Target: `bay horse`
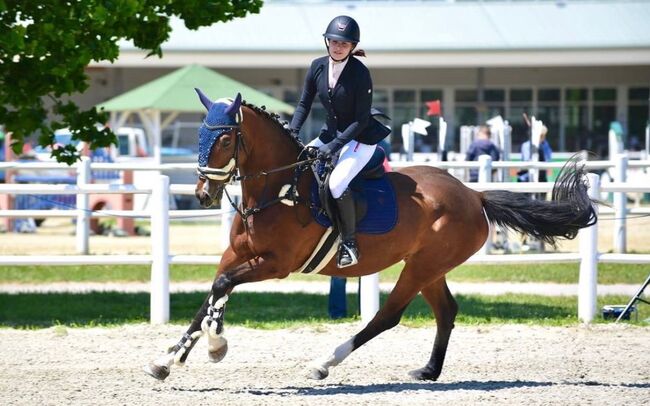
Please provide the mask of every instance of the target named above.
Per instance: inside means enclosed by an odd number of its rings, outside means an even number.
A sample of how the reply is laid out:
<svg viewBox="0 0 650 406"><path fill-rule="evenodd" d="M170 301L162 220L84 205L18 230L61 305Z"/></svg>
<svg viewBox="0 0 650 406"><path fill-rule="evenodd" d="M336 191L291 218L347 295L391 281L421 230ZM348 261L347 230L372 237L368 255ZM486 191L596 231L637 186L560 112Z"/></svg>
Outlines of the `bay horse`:
<svg viewBox="0 0 650 406"><path fill-rule="evenodd" d="M385 174L394 187L398 205L398 222L390 232L378 235L358 234L358 243L362 256L358 265L339 269L332 258L319 274L332 276L357 277L375 273L403 260L405 265L390 295L375 317L355 335L309 366L308 377L321 380L328 376L330 368L339 364L351 353L382 332L397 325L410 302L420 293L431 308L436 321L436 331L431 356L424 367L408 372L416 380L436 380L440 375L458 306L447 285L445 274L464 262L484 244L488 236L489 223L495 223L553 244L557 238L575 238L579 229L594 224L597 220L594 203L588 196L583 167L574 158L562 170L555 183L550 201L532 200L525 194L506 191L476 192L443 170L427 166L412 166ZM208 207L221 198L225 186L232 179L241 180L242 202L234 219L230 234L230 245L224 252L209 294L180 340L163 355L145 366L145 372L161 381L167 377L173 364L182 365L199 338L205 334L208 338L208 354L211 361L219 362L227 353L227 340L222 336L226 301L233 290L239 284L286 277L306 262L326 229L314 221L306 200L293 205L280 204L278 196L286 185L294 184L300 197L308 197L313 175L297 172L304 146L283 124L276 115L241 101L241 97L212 101L196 89L208 113L199 132L201 142L209 140L208 145L199 148L199 177L194 193L203 207Z"/></svg>

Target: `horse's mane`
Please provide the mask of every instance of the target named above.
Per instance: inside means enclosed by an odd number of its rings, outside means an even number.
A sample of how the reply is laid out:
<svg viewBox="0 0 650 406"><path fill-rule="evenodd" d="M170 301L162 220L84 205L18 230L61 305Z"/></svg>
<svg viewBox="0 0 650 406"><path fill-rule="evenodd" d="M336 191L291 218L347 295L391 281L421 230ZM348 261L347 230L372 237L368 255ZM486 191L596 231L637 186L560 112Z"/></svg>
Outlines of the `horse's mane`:
<svg viewBox="0 0 650 406"><path fill-rule="evenodd" d="M243 100L242 105L249 108L259 115L266 119L270 121L280 129L282 133L286 135L295 145L299 149L297 150L302 150L305 146L301 140L290 131L288 122L281 119L279 114L274 113L267 111L265 106L258 107Z"/></svg>

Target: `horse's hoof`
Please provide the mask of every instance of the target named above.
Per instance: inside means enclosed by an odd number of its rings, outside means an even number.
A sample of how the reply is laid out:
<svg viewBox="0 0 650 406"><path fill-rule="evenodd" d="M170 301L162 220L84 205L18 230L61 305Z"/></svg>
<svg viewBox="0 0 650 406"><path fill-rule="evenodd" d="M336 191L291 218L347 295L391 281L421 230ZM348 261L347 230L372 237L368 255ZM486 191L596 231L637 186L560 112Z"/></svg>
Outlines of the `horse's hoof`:
<svg viewBox="0 0 650 406"><path fill-rule="evenodd" d="M409 372L409 376L417 380L424 380L435 381L439 378L440 372L436 372L427 367L418 369Z"/></svg>
<svg viewBox="0 0 650 406"><path fill-rule="evenodd" d="M154 378L158 380L163 381L168 377L170 373L170 369L165 366L161 366L151 363L144 367L144 372Z"/></svg>
<svg viewBox="0 0 650 406"><path fill-rule="evenodd" d="M325 379L328 375L329 374L328 370L323 368L317 367L311 367L307 375L307 378L315 380L320 380Z"/></svg>
<svg viewBox="0 0 650 406"><path fill-rule="evenodd" d="M227 353L228 349L228 344L226 338L220 337L216 340L218 345L213 345L211 342L208 347L208 351L209 361L215 363L222 361L225 357Z"/></svg>

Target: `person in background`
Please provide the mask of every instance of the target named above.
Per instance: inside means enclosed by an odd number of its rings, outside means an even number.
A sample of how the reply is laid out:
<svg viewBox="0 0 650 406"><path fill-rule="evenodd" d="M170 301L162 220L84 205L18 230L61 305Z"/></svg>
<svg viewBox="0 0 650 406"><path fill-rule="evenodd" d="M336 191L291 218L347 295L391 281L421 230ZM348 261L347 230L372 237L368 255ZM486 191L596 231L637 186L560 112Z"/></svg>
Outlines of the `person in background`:
<svg viewBox="0 0 650 406"><path fill-rule="evenodd" d="M542 126L540 137L540 142L538 150L538 158L540 162L550 162L552 158L552 150L546 138L549 129L545 126ZM521 144L521 153L522 161L532 161L531 141L529 140ZM527 182L531 181L529 172L526 168L517 173L519 182ZM539 171L538 182L547 182L547 170L541 169Z"/></svg>
<svg viewBox="0 0 650 406"><path fill-rule="evenodd" d="M490 139L490 130L488 126L480 126L476 138L470 145L466 154L466 161L477 161L480 155L490 155L493 161L498 161L500 158L500 153L498 148ZM471 169L470 173L469 182L478 182L478 169Z"/></svg>

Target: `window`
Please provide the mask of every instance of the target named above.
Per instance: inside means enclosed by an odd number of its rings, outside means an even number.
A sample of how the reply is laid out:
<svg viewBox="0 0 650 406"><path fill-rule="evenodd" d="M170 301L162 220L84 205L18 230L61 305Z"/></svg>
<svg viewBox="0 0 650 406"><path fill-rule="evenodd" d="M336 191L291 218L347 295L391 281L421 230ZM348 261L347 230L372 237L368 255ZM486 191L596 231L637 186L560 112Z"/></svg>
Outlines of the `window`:
<svg viewBox="0 0 650 406"><path fill-rule="evenodd" d="M523 114L531 115L531 111L533 95L532 89L510 89L509 92L510 103L509 114L506 118L512 128L511 139L512 144L511 149L512 152L519 152L521 144L529 139L529 128L524 119Z"/></svg>
<svg viewBox="0 0 650 406"><path fill-rule="evenodd" d="M593 146L591 148L597 152L601 156L607 156L609 147L608 138L608 134L611 122L616 120L616 88L594 88L592 91L593 102L592 111L592 133L591 137Z"/></svg>
<svg viewBox="0 0 650 406"><path fill-rule="evenodd" d="M646 87L633 87L628 89L628 147L632 150L639 150L647 147L645 135L646 131L646 126L650 124L650 119L649 115L650 107L649 101L650 95L650 88Z"/></svg>
<svg viewBox="0 0 650 406"><path fill-rule="evenodd" d="M564 128L566 139L566 149L576 151L584 149L593 150L593 141L589 138L588 121L587 98L587 88L567 88L565 91L565 106L564 117L565 119Z"/></svg>
<svg viewBox="0 0 650 406"><path fill-rule="evenodd" d="M403 151L402 130L402 125L412 120L416 116L417 111L415 103L416 99L416 90L404 90L400 89L393 92L393 114L391 123L392 129L392 134L391 143L393 152Z"/></svg>
<svg viewBox="0 0 650 406"><path fill-rule="evenodd" d="M415 152L435 152L437 148L438 120L427 116L427 108L424 102L435 100L442 100L442 90L438 89L395 89L393 92L393 100L392 119L391 123L392 127L391 142L393 152L403 151L402 130L402 125L411 121L416 117L426 120L430 120L432 125L427 128L428 136L416 135L414 149ZM373 106L383 110L378 104Z"/></svg>
<svg viewBox="0 0 650 406"><path fill-rule="evenodd" d="M539 88L537 94L538 98L538 102L536 114L536 118L542 121L548 129L547 138L550 145L553 150L565 150L567 147L564 137L561 136L561 122L560 103L561 93L560 89L548 88Z"/></svg>

